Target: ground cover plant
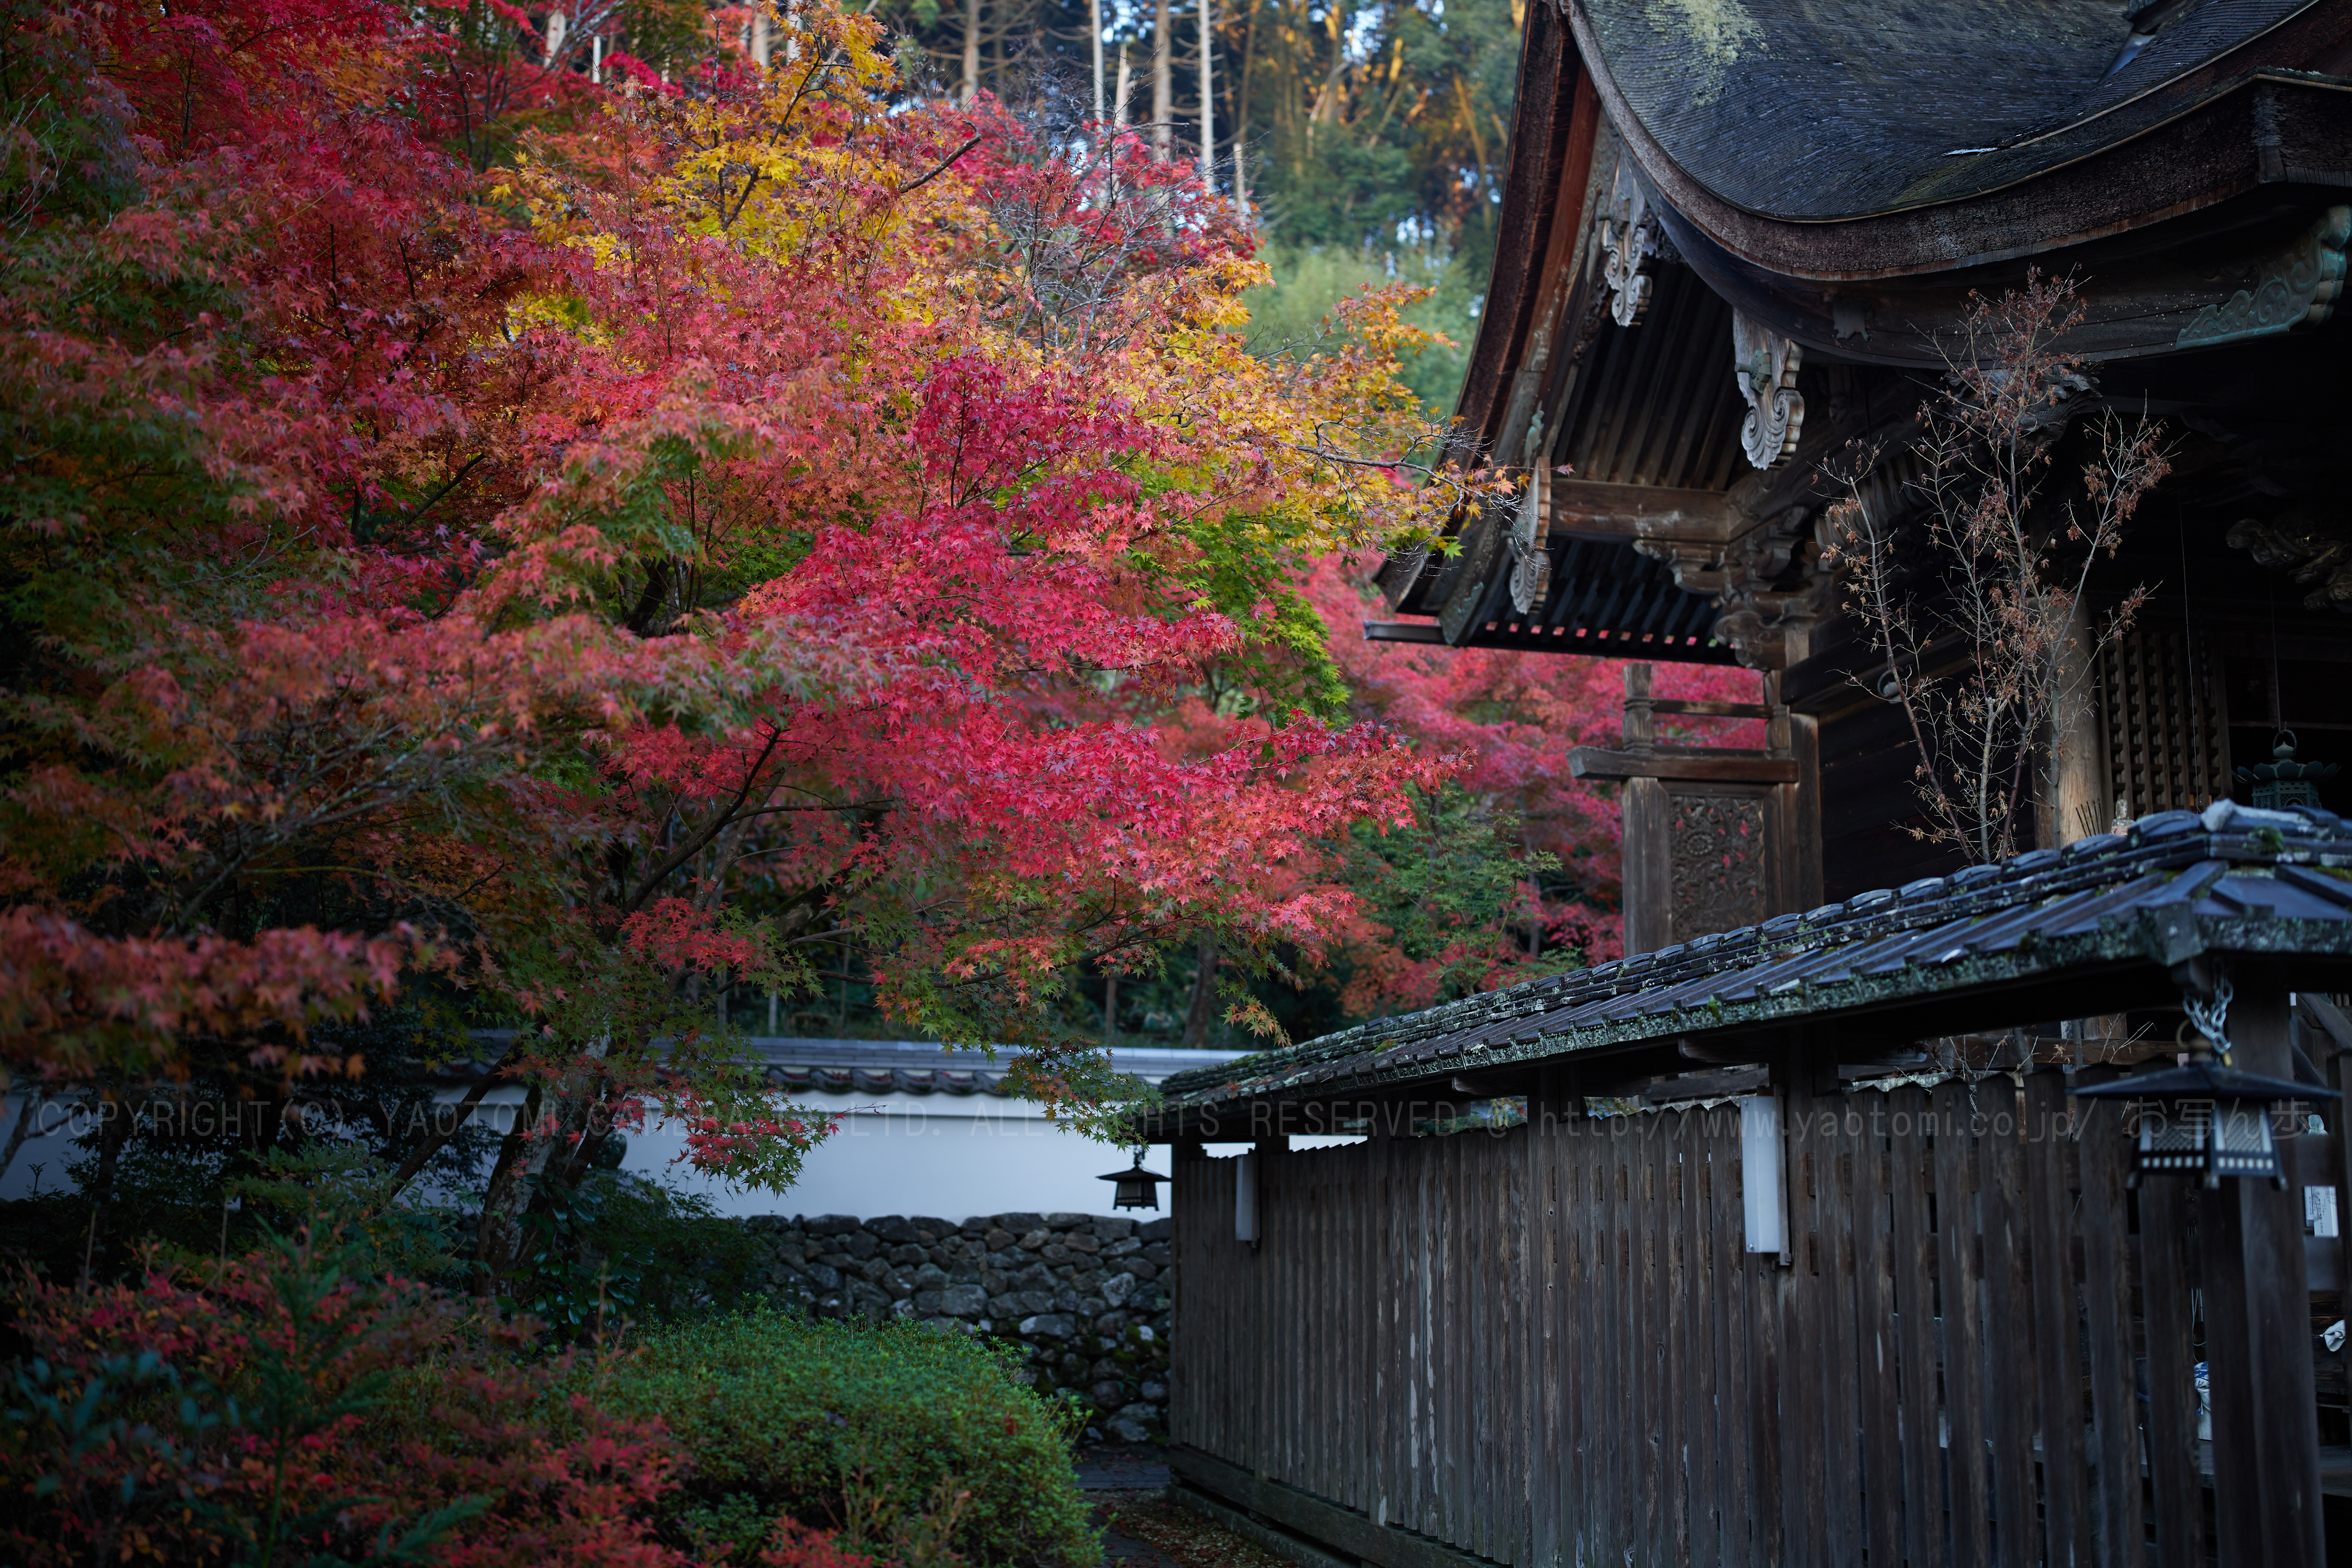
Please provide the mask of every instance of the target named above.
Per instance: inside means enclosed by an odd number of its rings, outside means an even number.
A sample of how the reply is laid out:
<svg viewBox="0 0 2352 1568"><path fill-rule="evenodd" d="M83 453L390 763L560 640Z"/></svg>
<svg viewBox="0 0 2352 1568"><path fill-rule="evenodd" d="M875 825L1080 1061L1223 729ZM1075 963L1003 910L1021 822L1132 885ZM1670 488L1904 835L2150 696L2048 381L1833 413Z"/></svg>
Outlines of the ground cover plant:
<svg viewBox="0 0 2352 1568"><path fill-rule="evenodd" d="M537 1564L553 1560L649 1568L738 1562L785 1568L1016 1563L1090 1568L1099 1551L1071 1468L1068 1410L1040 1398L984 1343L907 1325L877 1330L754 1312L633 1336L624 1325L570 1347L463 1294L402 1277L395 1266L418 1256L410 1239L348 1212L349 1189L325 1185L289 1230L240 1257L204 1258L149 1249L136 1279L107 1285L56 1284L20 1271L0 1299L16 1352L0 1385L0 1552L31 1567L116 1563Z"/></svg>
<svg viewBox="0 0 2352 1568"><path fill-rule="evenodd" d="M1071 1413L1046 1403L1013 1376L1015 1364L982 1342L908 1323L818 1322L758 1311L679 1325L646 1336L616 1376L595 1373L598 1408L620 1416L658 1421L679 1445L688 1464L679 1510L701 1519L769 1521L782 1514L838 1521L847 1540L902 1557L928 1527L941 1535L936 1548L974 1563L1087 1567L1098 1552L1070 1457Z"/></svg>

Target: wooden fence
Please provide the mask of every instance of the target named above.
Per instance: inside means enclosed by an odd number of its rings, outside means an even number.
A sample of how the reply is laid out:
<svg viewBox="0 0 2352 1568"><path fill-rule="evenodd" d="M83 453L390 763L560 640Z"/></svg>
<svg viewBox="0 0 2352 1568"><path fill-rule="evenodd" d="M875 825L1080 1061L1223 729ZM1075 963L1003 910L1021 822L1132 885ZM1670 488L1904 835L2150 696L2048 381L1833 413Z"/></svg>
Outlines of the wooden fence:
<svg viewBox="0 0 2352 1568"><path fill-rule="evenodd" d="M1610 1118L1548 1117L1499 1135L1477 1131L1257 1155L1258 1245L1234 1239L1235 1162L1185 1152L1176 1167L1180 1278L1171 1418L1180 1474L1188 1455L1514 1568L1608 1563L2187 1564L2208 1561L2213 1525L2197 1463L2190 1285L2197 1189L2175 1180L2125 1192L2126 1148L2111 1102L2074 1131L2060 1074L2027 1077L1790 1099L1784 1111L1790 1260L1746 1251L1738 1110L1730 1105Z"/></svg>

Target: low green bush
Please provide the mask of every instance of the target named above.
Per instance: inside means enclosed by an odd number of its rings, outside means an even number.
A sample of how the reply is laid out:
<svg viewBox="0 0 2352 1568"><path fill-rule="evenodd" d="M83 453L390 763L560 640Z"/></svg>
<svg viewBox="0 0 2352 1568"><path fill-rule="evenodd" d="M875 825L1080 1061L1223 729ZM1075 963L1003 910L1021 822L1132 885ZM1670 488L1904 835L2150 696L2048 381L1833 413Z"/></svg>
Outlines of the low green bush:
<svg viewBox="0 0 2352 1568"><path fill-rule="evenodd" d="M968 1563L1092 1568L1101 1551L1076 1479L1063 1414L1013 1378L1003 1356L962 1336L908 1324L822 1322L764 1310L659 1328L599 1375L593 1399L612 1415L659 1418L689 1460L680 1510L702 1516L730 1510L772 1518L782 1512L844 1532L850 1542L899 1544L943 1535L947 1548Z"/></svg>

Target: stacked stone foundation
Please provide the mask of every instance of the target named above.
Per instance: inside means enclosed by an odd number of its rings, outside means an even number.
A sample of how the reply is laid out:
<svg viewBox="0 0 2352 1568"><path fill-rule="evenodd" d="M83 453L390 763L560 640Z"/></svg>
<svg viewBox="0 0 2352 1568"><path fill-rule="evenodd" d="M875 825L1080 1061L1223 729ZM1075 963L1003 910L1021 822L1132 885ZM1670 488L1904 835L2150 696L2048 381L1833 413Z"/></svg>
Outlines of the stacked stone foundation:
<svg viewBox="0 0 2352 1568"><path fill-rule="evenodd" d="M1093 1438L1140 1443L1163 1434L1172 1283L1171 1221L1066 1214L1009 1213L955 1221L926 1216L753 1216L742 1222L757 1246L769 1295L823 1318L909 1319L940 1329L1015 1342L1021 1346L1023 1379L1047 1394L1066 1394L1085 1403Z"/></svg>

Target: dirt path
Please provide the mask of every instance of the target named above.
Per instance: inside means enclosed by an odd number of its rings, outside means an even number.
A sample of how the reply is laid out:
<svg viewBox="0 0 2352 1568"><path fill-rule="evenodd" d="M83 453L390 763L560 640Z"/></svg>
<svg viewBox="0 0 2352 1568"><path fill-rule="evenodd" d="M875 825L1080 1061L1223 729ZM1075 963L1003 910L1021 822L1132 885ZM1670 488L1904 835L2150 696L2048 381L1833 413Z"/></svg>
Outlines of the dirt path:
<svg viewBox="0 0 2352 1568"><path fill-rule="evenodd" d="M1294 1565L1192 1511L1167 1501L1160 1489L1165 1483L1163 1468L1160 1483L1143 1489L1089 1485L1098 1521L1105 1527L1106 1568L1290 1568Z"/></svg>

